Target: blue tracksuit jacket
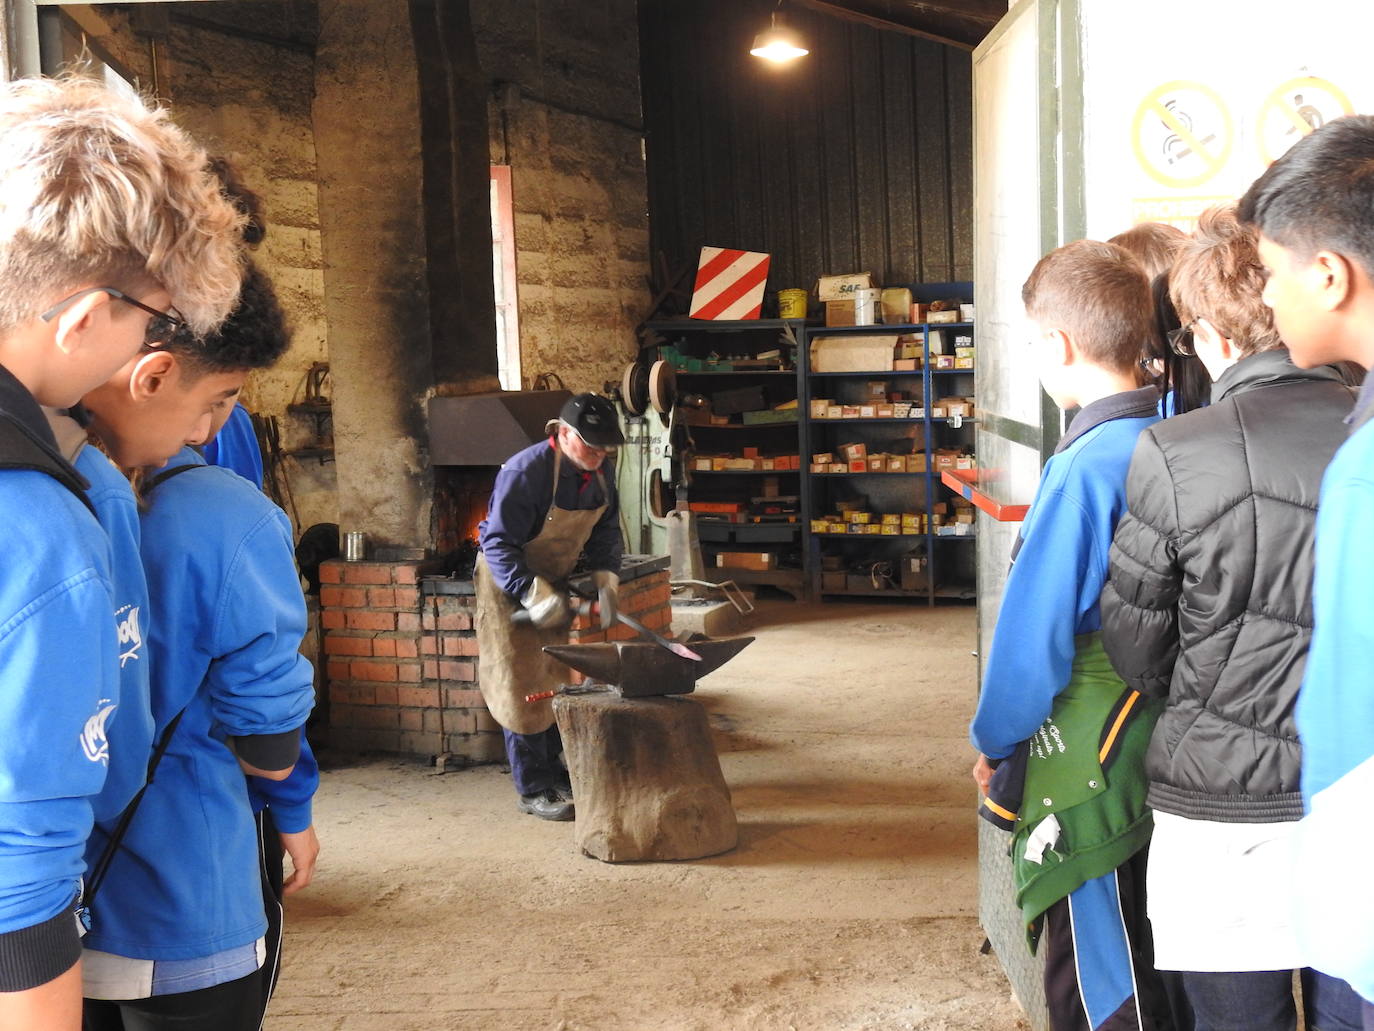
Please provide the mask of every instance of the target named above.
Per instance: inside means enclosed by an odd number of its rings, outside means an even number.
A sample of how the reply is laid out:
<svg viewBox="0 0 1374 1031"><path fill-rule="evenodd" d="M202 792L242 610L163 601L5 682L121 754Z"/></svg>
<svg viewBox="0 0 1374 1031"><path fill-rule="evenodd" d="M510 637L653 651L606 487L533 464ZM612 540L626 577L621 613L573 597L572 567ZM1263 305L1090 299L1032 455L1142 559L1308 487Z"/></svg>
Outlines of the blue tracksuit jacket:
<svg viewBox="0 0 1374 1031"><path fill-rule="evenodd" d="M0 851L0 990L20 990L44 983L67 969L80 953L75 920L70 913L84 869L83 854L93 818L93 804L101 804L110 755L107 732L120 707L117 634L108 540L93 512L73 490L38 468L0 467L0 526L5 527L7 559L0 574ZM87 484L60 455L46 418L26 388L0 366L0 421L6 434L58 471L77 490Z"/></svg>
<svg viewBox="0 0 1374 1031"><path fill-rule="evenodd" d="M313 704L312 670L298 650L307 622L285 514L249 483L228 470L199 467L154 487L141 527L149 592L163 615L150 628L153 715L158 732L184 707L185 713L93 908L89 948L140 959L193 959L252 942L265 932L255 831L244 774L229 746L230 739L294 734L303 724ZM197 454L185 448L167 467L204 464Z"/></svg>
<svg viewBox="0 0 1374 1031"><path fill-rule="evenodd" d="M1046 467L1017 542L969 735L975 748L993 759L1006 758L1050 717L1055 697L1069 683L1077 635L1101 631L1099 599L1108 575L1108 556L1116 525L1126 510L1126 478L1139 433L1159 419L1153 387L1106 397L1082 408ZM1093 1028L1108 1020L1135 991L1129 947L1122 928L1114 874L1087 881L1070 895L1083 1001Z"/></svg>
<svg viewBox="0 0 1374 1031"><path fill-rule="evenodd" d="M138 504L127 478L96 448L86 444L77 455L74 467L91 483L87 494L110 541L112 583L119 651L120 707L107 725L111 744L106 785L95 806L95 819L102 822L117 817L144 782L153 742L153 724L150 703L150 662L147 639L151 616L145 573L141 560ZM88 866L97 859L106 839L97 827L87 845Z"/></svg>

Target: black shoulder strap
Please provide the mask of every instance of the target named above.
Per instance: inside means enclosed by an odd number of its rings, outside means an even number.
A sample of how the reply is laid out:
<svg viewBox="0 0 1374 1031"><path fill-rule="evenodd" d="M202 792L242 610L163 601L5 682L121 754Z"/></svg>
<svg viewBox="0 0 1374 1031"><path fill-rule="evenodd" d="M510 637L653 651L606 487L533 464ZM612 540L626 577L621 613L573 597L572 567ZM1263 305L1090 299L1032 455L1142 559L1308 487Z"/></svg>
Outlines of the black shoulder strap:
<svg viewBox="0 0 1374 1031"><path fill-rule="evenodd" d="M45 448L28 432L12 419L0 414L0 468L33 470L45 473L63 485L95 515L95 511L86 493L89 485L73 466Z"/></svg>
<svg viewBox="0 0 1374 1031"><path fill-rule="evenodd" d="M160 485L173 477L194 469L209 467L195 464L187 464L164 470L153 477L144 482L143 489L145 493Z"/></svg>
<svg viewBox="0 0 1374 1031"><path fill-rule="evenodd" d="M101 855L94 865L85 885L81 906L86 909L91 905L99 889L147 790L153 782L155 771L168 747L178 725L185 713L184 708L167 724L150 758L144 785L139 790L121 813Z"/></svg>

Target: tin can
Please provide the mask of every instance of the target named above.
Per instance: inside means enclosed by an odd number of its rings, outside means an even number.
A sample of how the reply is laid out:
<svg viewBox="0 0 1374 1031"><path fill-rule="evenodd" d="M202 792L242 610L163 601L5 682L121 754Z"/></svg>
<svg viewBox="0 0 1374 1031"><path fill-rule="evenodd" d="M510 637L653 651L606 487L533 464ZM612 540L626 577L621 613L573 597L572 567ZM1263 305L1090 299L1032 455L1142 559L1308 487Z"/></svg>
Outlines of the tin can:
<svg viewBox="0 0 1374 1031"><path fill-rule="evenodd" d="M807 316L808 298L808 292L803 289L783 289L778 292L779 312L779 317L785 319L803 319Z"/></svg>
<svg viewBox="0 0 1374 1031"><path fill-rule="evenodd" d="M365 560L366 554L366 533L359 531L350 531L345 534L344 540L343 557L346 562L360 562Z"/></svg>

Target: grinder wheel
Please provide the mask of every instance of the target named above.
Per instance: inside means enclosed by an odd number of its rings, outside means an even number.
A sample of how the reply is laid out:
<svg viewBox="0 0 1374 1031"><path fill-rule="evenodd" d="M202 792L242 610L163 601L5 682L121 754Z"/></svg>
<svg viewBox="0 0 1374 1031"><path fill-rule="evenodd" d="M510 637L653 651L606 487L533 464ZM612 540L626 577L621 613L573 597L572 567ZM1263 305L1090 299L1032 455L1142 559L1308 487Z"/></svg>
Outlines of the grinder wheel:
<svg viewBox="0 0 1374 1031"><path fill-rule="evenodd" d="M628 414L634 417L642 416L648 408L650 400L649 389L650 376L648 366L640 362L634 362L627 366L623 374L621 387L622 401Z"/></svg>
<svg viewBox="0 0 1374 1031"><path fill-rule="evenodd" d="M653 408L662 415L669 414L676 400L676 381L674 368L666 361L660 360L653 363L649 371L648 384L649 398Z"/></svg>

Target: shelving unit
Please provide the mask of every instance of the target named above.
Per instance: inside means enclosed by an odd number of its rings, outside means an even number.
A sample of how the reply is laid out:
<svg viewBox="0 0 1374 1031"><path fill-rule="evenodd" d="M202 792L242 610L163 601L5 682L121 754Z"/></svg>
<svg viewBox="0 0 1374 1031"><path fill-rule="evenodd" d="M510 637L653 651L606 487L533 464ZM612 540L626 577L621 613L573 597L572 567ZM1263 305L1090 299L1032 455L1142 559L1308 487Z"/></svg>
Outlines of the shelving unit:
<svg viewBox="0 0 1374 1031"><path fill-rule="evenodd" d="M778 368L710 369L676 370L679 398L695 394L712 395L728 390L758 386L770 406L798 398L799 375L793 366L804 323L800 320L712 321L687 319L652 321L646 326L683 354L703 363L712 355L753 355L776 348L782 351ZM800 599L806 595L806 579L802 561L803 514L799 510L794 517L757 516L741 522L699 511L696 520L707 578L730 579L742 585L771 586ZM800 419L749 424L708 425L694 422L687 425L696 454L740 453L748 446L770 455L802 455ZM777 495L803 497L802 469L773 470L693 470L688 462L689 502L740 503L747 509L753 498L764 496L767 477L776 477ZM718 554L731 552L775 555L776 569L758 569L716 565Z"/></svg>
<svg viewBox="0 0 1374 1031"><path fill-rule="evenodd" d="M973 323L919 324L849 327L807 326L800 355L803 438L808 462L803 503L808 519L803 531L808 582L813 596L909 597L933 604L939 598L974 599L975 548L960 546L976 541L976 534L940 534L933 525L916 534L818 534L811 531L811 520L821 518L840 498L839 484L850 484L869 499L867 507L882 513L932 513L937 503L951 499L958 491L943 484L933 456L937 448L953 446L970 449L976 417L934 418L931 414L934 401L945 395L973 396L975 369L932 370L930 331L943 330L972 337ZM811 371L811 341L821 337L917 335L921 342L921 368L915 371L884 369L836 372ZM893 390L915 395L919 386L920 418L810 418L811 400L820 396L858 404L862 388L849 385L882 380ZM837 451L847 435L869 446L870 453L896 447L897 452L926 451L925 469L918 472L810 472L809 460L814 453ZM873 562L887 562L897 585L878 585L849 570ZM923 579L903 590L900 564L913 552L925 556ZM840 556L843 572L824 570L825 556Z"/></svg>
<svg viewBox="0 0 1374 1031"><path fill-rule="evenodd" d="M692 502L732 501L746 503L761 493L765 477L777 477L777 493L800 498L796 520L758 517L756 521L733 522L698 511L696 525L708 576L777 587L797 597L902 597L934 604L937 599L974 599L975 551L975 534L941 535L932 528L911 534L814 534L809 525L847 488L866 494L880 512L930 512L938 504L964 492L943 483L932 457L939 446L971 447L976 417L933 418L932 402L942 396L973 396L975 369L931 369L931 330L973 336L973 323L957 323L827 327L796 320L756 320L737 322L665 320L647 324L668 345L704 364L711 354L755 354L781 345L794 368L677 370L679 398L758 384L770 405L796 397L798 421L688 426L696 454L739 454L748 445L765 454L797 453L800 457L799 470L690 470L688 496ZM816 372L810 369L810 344L817 336L908 335L920 337L922 369ZM886 447L899 440L909 452L917 441L928 457L923 471L811 473L810 456L843 443L839 433ZM920 399L921 418L809 418L812 397L834 397L861 390L863 381L881 379ZM863 555L894 562L911 550L924 556L924 581L915 589L862 584L846 567L863 564ZM778 568L765 570L715 565L716 555L726 551L770 552L777 555ZM826 581L821 563L825 553L845 555L844 587ZM972 295L969 283L934 286L935 296Z"/></svg>

